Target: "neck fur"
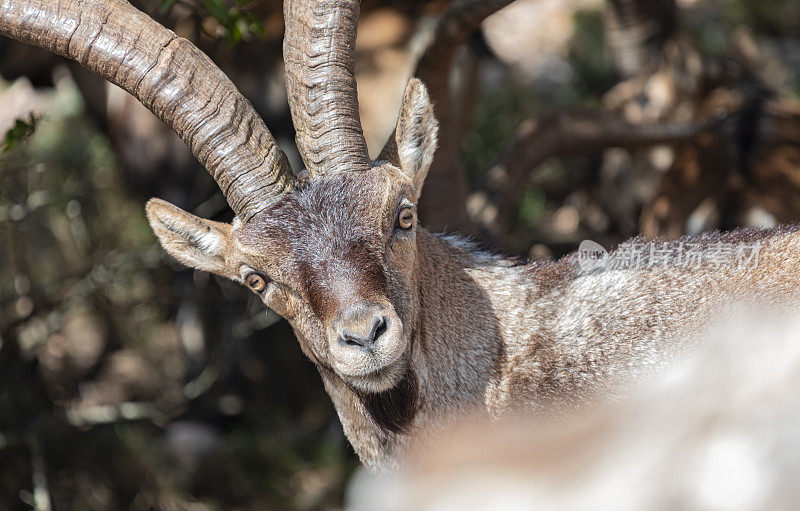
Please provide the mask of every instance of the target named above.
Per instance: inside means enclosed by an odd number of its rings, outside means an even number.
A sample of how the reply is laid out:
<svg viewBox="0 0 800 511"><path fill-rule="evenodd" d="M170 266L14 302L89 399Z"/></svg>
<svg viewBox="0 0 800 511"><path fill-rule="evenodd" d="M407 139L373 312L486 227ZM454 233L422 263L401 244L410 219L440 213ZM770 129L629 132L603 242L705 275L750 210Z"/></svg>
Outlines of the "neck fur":
<svg viewBox="0 0 800 511"><path fill-rule="evenodd" d="M513 278L510 264L505 260L468 252L460 247L464 242L455 238L441 238L422 229L418 231L419 314L411 343L411 369L397 388L375 396L362 396L351 390L336 374L321 370L326 389L331 396L347 436L362 461L369 466L384 466L413 433L423 425L444 415L462 410L485 410L490 390L496 386L505 352L496 305L498 298L487 295L483 279ZM413 396L413 402L408 402L409 396Z"/></svg>

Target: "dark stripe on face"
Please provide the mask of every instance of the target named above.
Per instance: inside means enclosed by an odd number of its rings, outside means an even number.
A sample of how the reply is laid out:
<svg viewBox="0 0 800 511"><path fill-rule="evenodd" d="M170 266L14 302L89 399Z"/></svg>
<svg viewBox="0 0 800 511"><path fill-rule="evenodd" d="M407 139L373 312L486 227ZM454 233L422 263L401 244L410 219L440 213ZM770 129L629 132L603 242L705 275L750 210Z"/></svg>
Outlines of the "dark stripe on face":
<svg viewBox="0 0 800 511"><path fill-rule="evenodd" d="M298 265L301 281L305 289L311 306L315 313L327 323L342 307L365 301L381 301L387 298L387 280L379 255L372 250L367 240L361 239L349 244L339 256L329 260L321 260L303 261Z"/></svg>

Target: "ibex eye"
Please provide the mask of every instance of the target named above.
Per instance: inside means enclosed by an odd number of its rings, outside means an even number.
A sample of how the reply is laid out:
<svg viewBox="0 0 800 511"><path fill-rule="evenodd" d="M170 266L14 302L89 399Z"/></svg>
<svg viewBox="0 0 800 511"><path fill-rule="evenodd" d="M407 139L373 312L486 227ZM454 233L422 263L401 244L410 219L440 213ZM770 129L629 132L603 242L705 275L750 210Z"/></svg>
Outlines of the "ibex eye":
<svg viewBox="0 0 800 511"><path fill-rule="evenodd" d="M266 288L267 282L266 278L261 275L257 273L251 273L246 276L244 280L246 285L251 289L256 292L261 292Z"/></svg>
<svg viewBox="0 0 800 511"><path fill-rule="evenodd" d="M410 229L413 223L413 211L409 208L404 208L399 212L397 222L398 227L402 229Z"/></svg>

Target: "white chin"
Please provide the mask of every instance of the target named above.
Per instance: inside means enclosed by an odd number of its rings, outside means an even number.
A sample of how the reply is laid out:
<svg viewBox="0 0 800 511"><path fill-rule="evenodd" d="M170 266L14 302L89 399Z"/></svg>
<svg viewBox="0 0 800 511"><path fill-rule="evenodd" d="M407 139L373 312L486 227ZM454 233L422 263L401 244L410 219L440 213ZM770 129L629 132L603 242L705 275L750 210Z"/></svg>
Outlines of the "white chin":
<svg viewBox="0 0 800 511"><path fill-rule="evenodd" d="M369 374L361 376L345 376L345 378L352 387L359 391L367 393L378 393L389 389L395 386L399 382L403 375L406 368L405 356Z"/></svg>

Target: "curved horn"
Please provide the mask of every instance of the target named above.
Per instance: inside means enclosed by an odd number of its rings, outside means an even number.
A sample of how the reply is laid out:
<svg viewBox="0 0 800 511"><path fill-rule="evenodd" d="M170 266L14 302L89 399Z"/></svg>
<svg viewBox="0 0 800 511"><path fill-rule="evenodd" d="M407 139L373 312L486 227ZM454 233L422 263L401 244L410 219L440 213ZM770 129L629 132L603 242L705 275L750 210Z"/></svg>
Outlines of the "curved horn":
<svg viewBox="0 0 800 511"><path fill-rule="evenodd" d="M369 168L369 158L360 120L354 71L354 50L359 12L359 0L286 0L284 7L286 29L284 44L285 79L293 121L297 131L296 142L311 176L346 170L365 170Z"/></svg>
<svg viewBox="0 0 800 511"><path fill-rule="evenodd" d="M0 34L53 52L73 60L129 92L178 134L218 183L231 207L242 220L246 221L292 186L294 178L288 161L254 108L227 77L210 59L188 40L179 37L123 0L1 0L0 5Z"/></svg>

